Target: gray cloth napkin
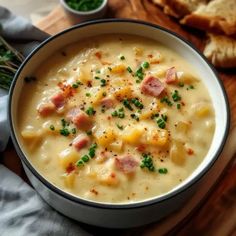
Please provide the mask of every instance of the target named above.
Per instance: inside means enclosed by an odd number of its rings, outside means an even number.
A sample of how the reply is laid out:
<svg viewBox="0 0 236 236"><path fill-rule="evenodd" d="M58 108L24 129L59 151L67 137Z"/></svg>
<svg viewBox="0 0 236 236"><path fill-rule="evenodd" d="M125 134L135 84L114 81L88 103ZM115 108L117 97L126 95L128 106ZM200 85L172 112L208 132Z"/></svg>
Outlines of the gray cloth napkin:
<svg viewBox="0 0 236 236"><path fill-rule="evenodd" d="M32 188L16 175L2 165L0 165L0 236L44 236L48 235L52 236L56 235L58 236L91 235L79 226L79 223L62 216L46 204ZM48 35L34 27L26 19L14 15L4 8L0 6L0 23L2 27L0 34L17 49L27 56L40 42L48 37ZM6 91L0 90L0 151L3 151L9 138L9 133L7 117L7 109L6 111L8 97Z"/></svg>

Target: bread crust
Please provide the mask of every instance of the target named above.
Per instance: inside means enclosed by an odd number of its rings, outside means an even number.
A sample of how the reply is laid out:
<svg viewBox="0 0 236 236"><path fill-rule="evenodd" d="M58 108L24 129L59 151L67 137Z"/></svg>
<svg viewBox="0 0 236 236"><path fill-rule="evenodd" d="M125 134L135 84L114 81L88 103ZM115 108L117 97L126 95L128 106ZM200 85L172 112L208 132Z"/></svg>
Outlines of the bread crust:
<svg viewBox="0 0 236 236"><path fill-rule="evenodd" d="M231 68L235 67L236 69L236 39L222 35L208 34L209 39L206 45L203 53L212 63L214 66L222 68Z"/></svg>
<svg viewBox="0 0 236 236"><path fill-rule="evenodd" d="M182 24L186 24L186 25L205 30L216 33L223 33L227 35L232 35L236 34L236 21L235 24L229 24L227 21L220 17L209 17L200 15L193 13L191 14L187 15L179 22Z"/></svg>

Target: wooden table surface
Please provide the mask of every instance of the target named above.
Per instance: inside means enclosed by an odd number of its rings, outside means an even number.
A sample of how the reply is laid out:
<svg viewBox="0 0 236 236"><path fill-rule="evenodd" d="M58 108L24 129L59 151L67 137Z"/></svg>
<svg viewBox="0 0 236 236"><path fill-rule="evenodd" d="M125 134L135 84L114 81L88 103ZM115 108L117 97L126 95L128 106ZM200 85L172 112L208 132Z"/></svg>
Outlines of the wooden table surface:
<svg viewBox="0 0 236 236"><path fill-rule="evenodd" d="M236 235L236 167L234 164L236 146L236 74L236 68L229 71L222 71L218 70L220 76L225 86L229 98L231 113L231 126L230 130L232 142L226 147L231 149L228 155L232 155L232 160L220 178L212 191L208 195L208 196L188 217L172 229L170 226L168 235L180 235L193 236L197 235L216 236ZM109 0L109 9L107 17L126 18L139 19L158 24L176 32L190 41L201 50L204 48L204 33L199 31L182 27L173 19L163 14L162 10L154 5L148 0ZM70 26L71 25L59 6L47 17L37 24L38 27L52 35ZM6 166L21 177L28 182L20 161L10 140L7 148L3 154L3 157L0 161ZM112 232L113 235L156 235L154 232L149 230L149 226L127 231L123 231ZM103 230L98 231L102 234L111 234L111 231ZM97 232L92 230L92 233Z"/></svg>

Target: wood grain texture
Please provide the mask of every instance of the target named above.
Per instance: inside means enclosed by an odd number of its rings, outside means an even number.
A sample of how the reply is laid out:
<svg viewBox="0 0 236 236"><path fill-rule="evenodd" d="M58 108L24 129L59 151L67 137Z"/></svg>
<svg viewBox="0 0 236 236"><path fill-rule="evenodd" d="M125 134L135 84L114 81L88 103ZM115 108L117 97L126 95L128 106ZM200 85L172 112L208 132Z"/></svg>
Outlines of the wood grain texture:
<svg viewBox="0 0 236 236"><path fill-rule="evenodd" d="M214 190L201 206L192 213L191 217L189 217L176 228L169 233L169 235L188 236L202 235L211 236L221 236L236 235L236 167L231 163L227 171L221 177ZM203 32L187 28L179 25L178 22L163 13L161 9L157 7L148 0L109 0L109 9L107 17L126 18L138 19L143 20L160 25L174 31L193 43L198 48L202 51L204 47L203 39L205 36ZM231 112L231 140L230 147L231 151L226 154L232 156L236 149L236 69L229 71L218 71L226 89L230 104ZM70 27L70 23L64 14L60 6L53 11L47 17L37 24L38 27L50 34L55 34L66 28ZM22 177L26 179L25 175L18 157L11 144L3 155L2 163L9 168ZM127 231L112 231L92 229L88 228L93 234L106 235L156 235L155 224L150 227L143 227Z"/></svg>

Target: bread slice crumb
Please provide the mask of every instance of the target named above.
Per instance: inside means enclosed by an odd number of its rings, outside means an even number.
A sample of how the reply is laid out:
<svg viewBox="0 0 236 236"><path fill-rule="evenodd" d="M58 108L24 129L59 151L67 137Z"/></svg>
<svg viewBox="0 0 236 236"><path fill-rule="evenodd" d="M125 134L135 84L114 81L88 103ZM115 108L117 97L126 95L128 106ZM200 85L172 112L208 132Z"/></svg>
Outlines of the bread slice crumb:
<svg viewBox="0 0 236 236"><path fill-rule="evenodd" d="M206 57L211 61L214 66L224 68L229 68L236 67L236 39L222 35L210 34L208 34L209 38L209 40L203 52Z"/></svg>
<svg viewBox="0 0 236 236"><path fill-rule="evenodd" d="M224 33L227 35L232 35L236 34L236 0L212 0L206 5L200 5L195 11L190 14L185 16L181 21L181 23L208 31L219 33Z"/></svg>

